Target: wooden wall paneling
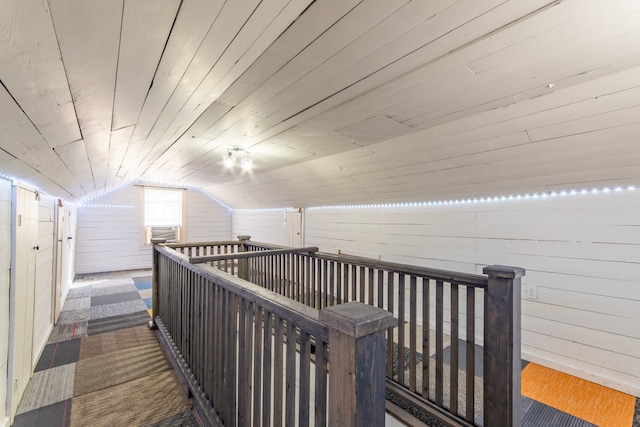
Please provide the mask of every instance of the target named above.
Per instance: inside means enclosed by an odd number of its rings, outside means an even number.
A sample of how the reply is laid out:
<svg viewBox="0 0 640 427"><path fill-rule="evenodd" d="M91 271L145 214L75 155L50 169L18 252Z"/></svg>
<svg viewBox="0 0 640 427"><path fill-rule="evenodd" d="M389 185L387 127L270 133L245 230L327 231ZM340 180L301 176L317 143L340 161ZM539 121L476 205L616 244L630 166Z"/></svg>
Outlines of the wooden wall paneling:
<svg viewBox="0 0 640 427"><path fill-rule="evenodd" d="M88 183L93 181L93 172L86 148L86 144L84 140L79 140L54 148L55 152L66 166L73 174L79 182Z"/></svg>
<svg viewBox="0 0 640 427"><path fill-rule="evenodd" d="M8 423L6 407L7 399L6 393L7 389L8 368L7 368L9 349L8 350L9 334L9 301L10 279L11 229L11 182L5 179L0 179L0 423Z"/></svg>
<svg viewBox="0 0 640 427"><path fill-rule="evenodd" d="M356 181L368 183L369 187L382 188L399 182L408 183L409 179L414 187L428 188L433 186L446 176L452 186L472 180L477 183L487 180L499 181L508 172L513 179L528 176L533 178L556 173L564 173L569 170L587 167L587 163L590 159L597 166L605 165L602 156L635 153L636 148L627 144L639 125L634 124L612 129L603 129L582 135L572 135L564 138L538 142L534 144L527 144L461 158L451 158L438 162L418 164L404 168L395 168L357 175L351 175ZM545 156L543 147L555 148L556 156L553 160ZM456 167L459 173L452 175L449 170ZM605 145L598 143L603 140L614 141ZM381 187L372 184L380 182ZM541 162L531 161L538 158ZM425 179L420 179L421 174Z"/></svg>
<svg viewBox="0 0 640 427"><path fill-rule="evenodd" d="M560 83L555 80L573 75L572 67L585 68L588 62L595 64L610 64L611 60L603 61L600 55L583 55L581 48L585 47L585 40L597 34L599 41L618 31L624 32L624 25L615 29L605 18L590 22L588 18L578 23L573 21L576 11L569 7L552 7L516 25L508 27L489 38L484 39L453 55L460 63L465 64L476 77L476 85L481 82L488 83L495 80L497 94L502 89L511 87L510 83L505 82L505 77L532 74L536 75L540 79L532 87L539 86L549 83ZM569 67L546 67L546 63L556 61L559 55L577 56L575 61L568 62ZM577 43L572 44L572 50L567 52L558 52L559 49L566 49L567 44L558 42L571 37L578 37ZM426 114L430 106L416 109L412 112L414 117ZM493 64L483 67L479 65L478 70L473 67L476 58ZM456 89L459 95L471 88L462 86ZM562 24L571 20L571 31L567 31ZM624 58L625 52L615 52L618 58ZM532 41L537 41L535 45L536 52L532 52ZM445 99L432 99L442 105ZM601 12L606 16L613 8ZM460 102L461 96L455 96L455 102ZM594 31L594 27L600 26L602 31ZM517 61L512 60L514 54L518 57ZM499 73L500 81L494 79ZM545 74L549 76L546 80L542 79ZM581 32L585 32L584 37L580 38ZM588 79L594 79L593 72ZM537 58L534 63L531 58ZM504 62L507 56L509 61ZM504 45L504 49L499 48Z"/></svg>
<svg viewBox="0 0 640 427"><path fill-rule="evenodd" d="M10 0L2 2L0 6L0 42L4 46L0 55L0 71L3 83L49 144L53 147L81 138L63 65L60 59L56 38L47 3L27 1ZM17 57L23 58L19 61L13 61Z"/></svg>
<svg viewBox="0 0 640 427"><path fill-rule="evenodd" d="M188 192L187 203L187 215L186 220L187 224L187 234L185 238L185 242L212 241L223 241L231 238L231 211L217 203L198 191L193 190Z"/></svg>
<svg viewBox="0 0 640 427"><path fill-rule="evenodd" d="M188 126L198 117L241 75L250 67L253 63L298 17L309 4L310 0L301 0L290 2L284 2L280 0L270 0L259 3L238 32L215 63L197 88L189 98L182 103L181 108L170 126L165 133L165 140L169 134L182 134ZM231 33L228 29L217 27L222 34ZM213 33L213 40L220 40L220 34Z"/></svg>
<svg viewBox="0 0 640 427"><path fill-rule="evenodd" d="M193 161L201 158L222 145L214 140L221 131L216 128L216 124L220 118L224 116L231 108L214 101L208 107L192 125L185 134L181 136L157 158L156 163L162 167L167 167L182 168L182 165L188 165ZM175 161L176 157L184 160L178 165Z"/></svg>
<svg viewBox="0 0 640 427"><path fill-rule="evenodd" d="M557 61L556 57L546 58L538 58L537 63L531 63L528 68L519 68L510 70L500 69L492 70L493 76L492 81L482 85L476 85L454 95L450 91L448 98L438 103L439 109L432 105L429 111L403 123L420 129L425 128L495 108L508 106L518 100L546 95L552 91L591 80L633 67L639 66L640 58L635 54L639 47L635 45L626 49L616 49L615 58L605 58L583 54L590 57L589 61L579 61L577 57L570 68L556 70L553 66ZM505 85L505 81L514 78L513 85L518 85L522 82L535 82L526 87L520 86L520 90L515 97L513 91ZM487 93L491 93L491 98L487 98ZM480 79L486 76L480 75Z"/></svg>
<svg viewBox="0 0 640 427"><path fill-rule="evenodd" d="M523 299L522 303L523 315L527 316L523 321L523 328L530 330L544 331L546 328L533 328L529 323L529 318L537 318L552 322L556 322L569 325L581 327L591 330L596 330L602 333L613 334L617 337L627 337L636 339L640 339L640 331L634 326L633 322L621 321L620 316L590 311L552 304L544 301ZM608 348L616 348L614 345Z"/></svg>
<svg viewBox="0 0 640 427"><path fill-rule="evenodd" d="M78 119L89 156L96 190L104 187L106 176L107 164L98 160L99 155L108 154L114 98L123 6L123 0L107 2L91 3L75 0L52 3L51 11L63 61L64 61Z"/></svg>
<svg viewBox="0 0 640 427"><path fill-rule="evenodd" d="M207 75L221 59L235 39L246 28L251 31L249 27L245 25L254 12L259 2L255 0L249 2L237 3L225 2L186 70L182 78L168 100L145 142L146 147L142 153L150 163L167 149L179 135L176 128L171 126L171 124L189 99L200 86ZM193 123L197 117L197 115L188 121L189 125Z"/></svg>
<svg viewBox="0 0 640 427"><path fill-rule="evenodd" d="M307 109L293 120L287 120L289 124L262 126L263 130L270 129L260 137L266 138L280 132L293 124L297 124L321 112L355 98L380 86L384 87L390 81L399 76L404 80L409 76L419 80L424 78L425 72L424 67L429 58L435 59L460 47L460 43L466 43L474 31L479 32L476 36L481 37L487 29L487 21L491 21L490 26L495 29L499 28L520 16L522 5L517 6L521 10L512 10L506 11L496 7L498 3L472 3L466 4L459 13L448 13L456 11L456 6L461 6L462 2L457 2L454 6L443 11L442 16L449 21L441 27L429 22L431 28L451 28L447 25L457 27L455 31L451 31L444 37L434 36L436 43L425 42L425 47L416 50L397 61L392 63L352 85L338 94L334 94L329 101ZM476 7L490 10L491 13L482 14ZM526 4L526 7L536 9L540 4ZM469 12L469 20L465 25L464 18ZM512 4L508 3L506 9L512 9ZM271 115L269 119L273 121L276 116ZM481 15L475 20L477 12ZM434 21L440 17L436 14ZM285 118L291 116L290 112ZM458 24L453 24L452 20Z"/></svg>
<svg viewBox="0 0 640 427"><path fill-rule="evenodd" d="M132 140L137 141L142 141L148 136L160 114L183 77L192 60L217 17L224 1L191 0L182 2L168 41L157 69L154 84L150 89L139 118ZM129 147L136 152L143 150L136 149L139 147Z"/></svg>
<svg viewBox="0 0 640 427"><path fill-rule="evenodd" d="M146 144L146 140L156 123L165 106L175 91L219 13L224 1L191 0L182 2L168 40L157 68L153 85L150 89L137 122L120 174L131 179L137 178L147 167L146 163L142 165L142 160L152 147Z"/></svg>
<svg viewBox="0 0 640 427"><path fill-rule="evenodd" d="M640 245L636 244L626 244L624 247L620 246L612 246L612 242L568 241L540 241L512 240L506 249L510 254L558 258L581 259L597 259L614 263L633 263L640 259ZM490 239L477 241L478 251L490 252L498 245L494 241ZM616 228L615 227L602 227L604 230ZM505 250L503 242L500 250ZM575 216L580 216L580 214L575 214ZM569 223L567 227L572 226ZM557 226L562 227L559 223Z"/></svg>
<svg viewBox="0 0 640 427"><path fill-rule="evenodd" d="M552 282L554 289L581 292L597 295L603 294L615 298L640 299L633 282L619 280L607 277L592 277L586 276L576 277L559 274L557 272L541 271L533 271L531 276L526 283L544 287L549 287Z"/></svg>
<svg viewBox="0 0 640 427"><path fill-rule="evenodd" d="M284 35L284 31L289 29L301 17L301 13L305 11L312 2L308 0L297 0L299 1L290 2L283 6L281 12L275 16L270 24L255 41L250 50L239 57L236 62L223 77L214 82L215 84L208 94L210 98L217 99L242 76L244 77L246 73L278 39ZM255 10L258 15L262 14L263 3ZM211 76L207 76L208 81ZM308 32L311 29L307 27Z"/></svg>
<svg viewBox="0 0 640 427"><path fill-rule="evenodd" d="M533 142L592 132L602 129L607 129L629 125L637 124L639 122L640 106L636 106L598 114L593 114L577 119L553 125L528 130L527 133Z"/></svg>
<svg viewBox="0 0 640 427"><path fill-rule="evenodd" d="M285 209L266 209L264 210L233 210L232 215L232 238L235 239L239 235L249 235L253 241L282 245L285 245L285 229L284 225Z"/></svg>
<svg viewBox="0 0 640 427"><path fill-rule="evenodd" d="M111 132L109 156L107 174L106 189L115 187L123 182L123 178L120 174L123 163L129 142L135 128L135 126L128 126Z"/></svg>
<svg viewBox="0 0 640 427"><path fill-rule="evenodd" d="M255 107L259 115L263 117L268 117L286 105L295 110L299 110L298 102L304 99L304 94L330 76L335 76L338 70L348 69L352 62L368 52L376 43L369 44L357 41L382 22L388 22L387 18L405 6L407 2L392 3L380 1L376 1L368 4L360 3L339 20L328 30L295 57L277 74L259 91L264 92L262 100L256 103ZM389 37L389 28L383 27L380 32ZM395 30L406 31L405 27L396 26ZM388 25L393 29L391 21ZM378 37L384 37L381 33Z"/></svg>
<svg viewBox="0 0 640 427"><path fill-rule="evenodd" d="M140 223L141 213L140 199L139 194L140 188L135 186L130 186L94 199L90 204L98 207L83 206L78 209L78 222L77 227L75 269L77 274L101 272L108 271L147 268L151 268L151 246L143 245L141 235L143 227ZM116 205L114 207L102 207L98 205Z"/></svg>
<svg viewBox="0 0 640 427"><path fill-rule="evenodd" d="M133 2L125 2L122 20L122 27L118 59L117 80L113 110L113 120L111 129L116 130L136 124L155 74L181 2L177 0L144 0Z"/></svg>
<svg viewBox="0 0 640 427"><path fill-rule="evenodd" d="M495 109L444 124L438 125L422 131L425 137L440 135L450 135L472 131L479 132L479 136L489 137L495 135L507 134L519 131L579 118L597 112L604 112L614 110L621 107L637 105L637 84L635 77L638 72L638 67L629 70L594 79L584 83L554 91L542 97L520 101L506 109Z"/></svg>
<svg viewBox="0 0 640 427"><path fill-rule="evenodd" d="M568 89L554 93L544 98L555 98L564 103L576 98L584 101L562 104L556 108L550 108L553 104L544 106L548 109L532 113L531 107L524 111L525 102L508 110L513 112L518 109L521 115L502 122L492 122L487 113L453 122L456 126L443 125L377 144L373 148L375 154L339 161L344 168L349 167L351 174L359 170L351 168L360 164L364 168L382 161L378 158L385 158L385 164L393 164L394 159L398 157L391 155L406 148L415 151L420 140L429 141L429 158L436 159L443 157L453 156L457 150L469 149L482 152L486 143L488 150L499 147L493 144L502 142L509 145L512 137L515 146L520 139L524 143L529 141L524 139L528 135L512 133L521 130L527 130L547 124L556 124L561 130L563 121L595 114L594 111L607 111L608 109L619 108L621 102L625 105L637 105L637 98L633 96L637 89L622 90L622 86L612 87L603 87L595 93L588 85L581 85L582 91L573 93L570 100L561 95L565 92L574 92ZM594 86L609 86L609 82L619 84L619 80L627 80L623 75L601 79ZM542 101L530 99L527 104L536 104L538 108L543 109ZM586 99L585 92L592 91L591 97ZM490 122L481 125L477 118ZM478 123L481 127L470 126L466 124ZM468 127L471 129L460 132L455 129L464 129ZM474 142L460 144L467 139ZM436 149L439 145L444 148L440 151ZM605 96L611 90L617 91ZM492 135L502 135L497 138Z"/></svg>
<svg viewBox="0 0 640 427"><path fill-rule="evenodd" d="M258 123L267 120L262 118L269 116L279 108L270 106L276 100L292 101L302 96L299 92L293 97L284 90L303 77L308 75L313 69L329 58L377 22L380 17L376 16L377 12L384 11L383 15L390 13L401 5L380 2L376 7L358 8L358 6L342 17L327 31L314 41L294 58L288 62L273 76L250 96L241 102L236 110L239 114L248 108L256 114L247 119L240 121L230 129L231 135L240 134L254 136L263 131L263 126L257 126ZM292 27L291 31L295 31Z"/></svg>
<svg viewBox="0 0 640 427"><path fill-rule="evenodd" d="M474 3L457 2L453 7L449 1L426 6L412 3L387 5L383 13L372 10L369 5L361 8L356 8L339 23L354 29L348 31L363 31L352 42L305 75L303 79L297 80L283 91L278 98L272 98L276 103L274 107L263 107L267 111L279 111L278 117L288 117L301 110L310 105L314 105L313 99L318 100L324 99L327 93L335 94L355 83L369 77L390 64L441 37L445 28L450 28L449 24L440 26L437 21L447 19L462 22L469 17L474 16L496 5L492 3ZM374 19L370 27L365 27L359 22ZM422 55L420 60L427 62L429 58ZM270 112L271 125L276 121ZM344 31L341 27L336 26L335 31ZM270 125L264 125L262 129L269 129ZM355 20L358 24L354 26L351 20ZM283 97L285 93L296 94ZM320 87L323 94L317 92ZM458 8L464 3L466 7ZM336 44L328 39L331 45Z"/></svg>
<svg viewBox="0 0 640 427"><path fill-rule="evenodd" d="M466 62L468 67L476 74L481 74L512 61L527 63L532 55L538 57L542 55L549 56L572 55L581 48L594 49L594 54L598 55L603 52L596 53L595 49L607 41L637 29L637 14L640 10L636 5L624 9L605 7L597 1L589 0L582 5L560 3L542 13L525 20L517 25L507 29L489 43L485 41L480 43L484 45L482 55L471 61ZM572 49L566 49L567 44L560 43L561 40L570 40ZM574 20L579 12L580 20ZM571 31L566 30L570 25Z"/></svg>
<svg viewBox="0 0 640 427"><path fill-rule="evenodd" d="M0 122L3 128L3 139L7 139L3 146L3 150L7 153L14 157L19 158L24 162L37 169L50 161L54 156L51 148L42 137L17 104L10 94L6 91L4 87L0 87Z"/></svg>
<svg viewBox="0 0 640 427"><path fill-rule="evenodd" d="M257 89L265 87L265 83L273 78L284 64L289 63L293 58L338 21L354 7L360 3L358 0L339 1L331 0L332 1L315 2L277 39L271 45L259 59L232 85L218 98L219 102L232 106L239 105L242 101L251 96Z"/></svg>

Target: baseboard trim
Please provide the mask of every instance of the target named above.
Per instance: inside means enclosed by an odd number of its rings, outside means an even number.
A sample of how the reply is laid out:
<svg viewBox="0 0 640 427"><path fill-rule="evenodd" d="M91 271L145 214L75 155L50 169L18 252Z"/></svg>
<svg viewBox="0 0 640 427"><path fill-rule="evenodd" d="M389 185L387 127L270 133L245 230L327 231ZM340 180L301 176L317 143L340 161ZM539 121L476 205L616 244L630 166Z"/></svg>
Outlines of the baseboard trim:
<svg viewBox="0 0 640 427"><path fill-rule="evenodd" d="M524 351L522 353L522 358L528 361L586 380L633 396L640 397L640 386L630 384L611 378L571 367L561 362L539 355L530 354Z"/></svg>
<svg viewBox="0 0 640 427"><path fill-rule="evenodd" d="M8 417L4 417L4 419L0 419L0 427L9 427L10 425L10 418Z"/></svg>

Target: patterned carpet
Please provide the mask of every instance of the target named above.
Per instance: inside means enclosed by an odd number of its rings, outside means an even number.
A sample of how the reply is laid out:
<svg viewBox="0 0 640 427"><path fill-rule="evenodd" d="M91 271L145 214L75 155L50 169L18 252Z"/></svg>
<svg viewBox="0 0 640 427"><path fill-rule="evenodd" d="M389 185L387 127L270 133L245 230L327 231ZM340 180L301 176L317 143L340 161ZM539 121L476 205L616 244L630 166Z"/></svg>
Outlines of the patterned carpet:
<svg viewBox="0 0 640 427"><path fill-rule="evenodd" d="M76 279L61 313L58 324L52 332L22 399L13 426L59 426L64 427L105 426L109 427L152 426L162 427L199 426L186 395L166 358L154 334L147 326L151 301L151 280L149 270L119 273L88 275Z"/></svg>

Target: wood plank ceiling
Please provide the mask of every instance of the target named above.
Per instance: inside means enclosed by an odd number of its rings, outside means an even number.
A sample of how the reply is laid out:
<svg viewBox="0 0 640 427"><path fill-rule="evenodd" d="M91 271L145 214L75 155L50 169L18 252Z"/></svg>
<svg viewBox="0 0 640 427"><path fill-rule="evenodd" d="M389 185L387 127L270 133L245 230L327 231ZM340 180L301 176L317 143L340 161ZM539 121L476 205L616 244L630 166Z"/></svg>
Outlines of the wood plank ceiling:
<svg viewBox="0 0 640 427"><path fill-rule="evenodd" d="M47 193L78 201L136 179L202 187L232 207L243 208L433 200L600 185L640 184L640 2L633 0L433 0L92 0L1 0L0 9L0 172L39 186ZM222 166L227 149L236 145L249 151L255 165L250 172Z"/></svg>

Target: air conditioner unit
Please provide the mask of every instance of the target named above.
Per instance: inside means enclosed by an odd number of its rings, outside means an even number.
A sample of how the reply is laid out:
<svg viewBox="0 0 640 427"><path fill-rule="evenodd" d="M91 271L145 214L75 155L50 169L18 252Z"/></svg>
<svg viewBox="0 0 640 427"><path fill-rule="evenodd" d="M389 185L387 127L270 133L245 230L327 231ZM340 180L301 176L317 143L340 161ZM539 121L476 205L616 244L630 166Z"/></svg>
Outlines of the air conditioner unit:
<svg viewBox="0 0 640 427"><path fill-rule="evenodd" d="M180 242L181 234L181 226L146 226L146 233L145 244L151 244L152 240L160 239L163 240L167 243L175 243Z"/></svg>

